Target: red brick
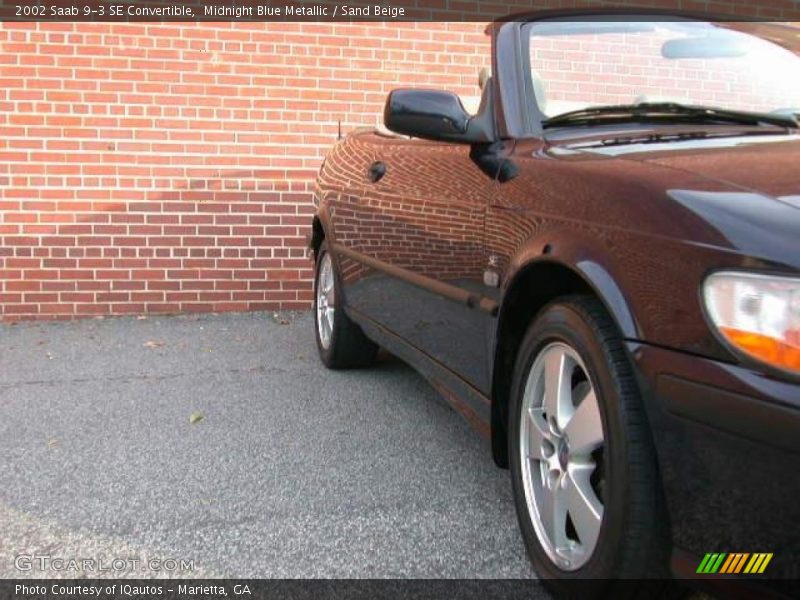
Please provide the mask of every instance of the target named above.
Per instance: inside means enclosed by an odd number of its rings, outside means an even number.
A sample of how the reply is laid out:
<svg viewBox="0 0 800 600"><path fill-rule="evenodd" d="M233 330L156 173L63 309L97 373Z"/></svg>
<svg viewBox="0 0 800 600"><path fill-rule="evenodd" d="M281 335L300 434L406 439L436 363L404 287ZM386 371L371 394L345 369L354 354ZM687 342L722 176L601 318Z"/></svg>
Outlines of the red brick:
<svg viewBox="0 0 800 600"><path fill-rule="evenodd" d="M2 319L55 318L109 314L196 312L310 307L312 270L304 251L313 208L311 184L324 155L335 141L339 117L344 131L380 121L385 94L394 86L433 85L440 76L454 92L476 95L477 65L487 62L489 50L482 23L434 24L253 23L241 28L227 23L40 23L32 28L27 24L0 23L5 98L11 108L0 128L2 162L9 164L0 210L6 215L0 228L0 256L16 262L0 263L0 314Z"/></svg>

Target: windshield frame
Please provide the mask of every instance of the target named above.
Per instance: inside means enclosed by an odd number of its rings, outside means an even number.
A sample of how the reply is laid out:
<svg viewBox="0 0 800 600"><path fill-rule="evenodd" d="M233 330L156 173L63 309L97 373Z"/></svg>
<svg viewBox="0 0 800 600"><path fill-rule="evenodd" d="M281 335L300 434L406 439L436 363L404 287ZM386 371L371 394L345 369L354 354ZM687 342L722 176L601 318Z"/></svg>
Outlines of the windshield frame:
<svg viewBox="0 0 800 600"><path fill-rule="evenodd" d="M665 22L730 23L740 23L744 26L751 25L753 30L744 33L772 42L799 56L797 50L781 43L778 35L796 31L800 36L800 28L785 24L750 20L733 17L714 17L707 15L688 14L679 12L669 13L657 10L649 11L645 9L632 12L600 9L596 11L577 12L543 15L539 18L531 18L521 23L519 39L519 65L522 71L519 80L523 88L520 95L524 100L524 109L527 119L531 136L541 138L544 134L546 128L544 124L550 117L542 112L535 98L530 51L531 37L531 29L537 24L544 22ZM699 124L704 127L715 127L712 123ZM558 127L580 127L582 126L565 124ZM764 36L771 31L775 36ZM719 106L721 110L726 106Z"/></svg>

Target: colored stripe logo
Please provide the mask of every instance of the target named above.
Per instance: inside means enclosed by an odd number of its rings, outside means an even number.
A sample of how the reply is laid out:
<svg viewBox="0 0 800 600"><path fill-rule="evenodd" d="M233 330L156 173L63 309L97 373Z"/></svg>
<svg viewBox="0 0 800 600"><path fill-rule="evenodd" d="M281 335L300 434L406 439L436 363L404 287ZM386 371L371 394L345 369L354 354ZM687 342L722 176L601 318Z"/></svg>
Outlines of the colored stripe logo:
<svg viewBox="0 0 800 600"><path fill-rule="evenodd" d="M696 572L700 574L762 574L773 557L773 553L707 553L698 567Z"/></svg>

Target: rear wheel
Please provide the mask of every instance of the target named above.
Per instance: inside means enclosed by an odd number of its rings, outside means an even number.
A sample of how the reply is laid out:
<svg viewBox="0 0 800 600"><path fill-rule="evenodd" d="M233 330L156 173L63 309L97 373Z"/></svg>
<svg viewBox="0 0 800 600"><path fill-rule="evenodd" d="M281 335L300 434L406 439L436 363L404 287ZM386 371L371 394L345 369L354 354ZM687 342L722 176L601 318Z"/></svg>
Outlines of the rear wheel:
<svg viewBox="0 0 800 600"><path fill-rule="evenodd" d="M340 369L369 366L374 361L379 347L366 337L360 327L351 321L343 310L339 288L339 279L334 262L325 242L318 249L315 281L314 306L316 340L321 361L329 368Z"/></svg>
<svg viewBox="0 0 800 600"><path fill-rule="evenodd" d="M573 580L639 579L663 575L665 522L660 493L655 455L634 376L614 325L600 303L591 297L575 296L562 299L544 309L526 333L517 358L510 405L509 451L516 508L527 551L539 576L560 593L588 597L608 593L607 584L597 581L576 591ZM633 586L627 586L613 595L635 595Z"/></svg>

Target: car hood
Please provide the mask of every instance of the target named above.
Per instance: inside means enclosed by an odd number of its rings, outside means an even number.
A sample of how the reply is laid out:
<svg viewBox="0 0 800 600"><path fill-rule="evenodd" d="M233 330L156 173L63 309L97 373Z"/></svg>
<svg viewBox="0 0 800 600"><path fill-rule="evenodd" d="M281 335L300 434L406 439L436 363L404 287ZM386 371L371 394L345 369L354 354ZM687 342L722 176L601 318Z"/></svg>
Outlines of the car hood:
<svg viewBox="0 0 800 600"><path fill-rule="evenodd" d="M641 231L719 247L800 270L800 134L766 134L749 129L744 132L696 139L680 139L680 132L671 131L669 137L649 130L621 139L611 138L607 135L549 141L548 155L572 162L596 165L597 169L617 181L624 180L652 203L626 202L628 215Z"/></svg>
<svg viewBox="0 0 800 600"><path fill-rule="evenodd" d="M645 162L696 175L748 192L770 197L800 208L800 135L750 135L677 141L608 144L601 146L583 145L582 151L628 160ZM573 145L577 150L581 145Z"/></svg>

